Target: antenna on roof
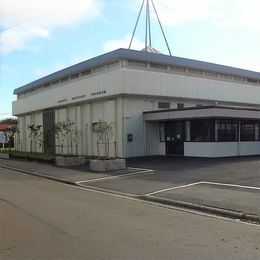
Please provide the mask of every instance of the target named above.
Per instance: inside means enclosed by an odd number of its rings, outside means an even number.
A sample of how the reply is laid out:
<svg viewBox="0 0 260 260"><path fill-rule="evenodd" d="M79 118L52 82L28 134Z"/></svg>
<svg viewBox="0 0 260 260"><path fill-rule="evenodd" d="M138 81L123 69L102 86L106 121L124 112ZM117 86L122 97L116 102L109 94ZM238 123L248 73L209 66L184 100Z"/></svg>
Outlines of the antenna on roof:
<svg viewBox="0 0 260 260"><path fill-rule="evenodd" d="M158 21L162 33L170 56L172 56L170 48L167 41L166 36L163 29L159 16L154 4L153 0L143 0L137 19L134 29L129 46L129 48L130 50L135 34L140 18L145 2L146 4L146 16L145 35L145 48L142 50L145 51L149 52L160 53L152 47L152 40L151 27L150 16L151 18L150 11L150 2L151 2Z"/></svg>

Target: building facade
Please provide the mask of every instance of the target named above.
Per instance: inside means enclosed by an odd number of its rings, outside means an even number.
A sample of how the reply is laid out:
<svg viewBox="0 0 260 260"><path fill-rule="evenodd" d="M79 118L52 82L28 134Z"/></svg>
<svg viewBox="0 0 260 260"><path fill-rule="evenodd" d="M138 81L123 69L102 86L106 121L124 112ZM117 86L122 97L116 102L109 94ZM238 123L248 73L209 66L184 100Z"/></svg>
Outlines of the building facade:
<svg viewBox="0 0 260 260"><path fill-rule="evenodd" d="M103 154L106 148L104 143L98 148L96 144L98 137L98 125L100 120L112 122L113 134L109 144L109 156L128 157L155 155L177 154L187 156L218 157L260 154L260 73L204 62L135 50L120 49L83 62L55 73L16 89L17 100L13 102L13 115L18 116L20 130L16 140L16 146L18 150L28 151L31 147L28 128L31 124L42 125L43 135L48 136L53 150L57 153L74 153L91 156L97 155L99 148ZM80 133L78 144L69 150L69 140L65 140L65 145L61 146L59 138L49 131L59 122L69 120L73 122ZM43 151L43 147L34 145L34 150L39 152Z"/></svg>

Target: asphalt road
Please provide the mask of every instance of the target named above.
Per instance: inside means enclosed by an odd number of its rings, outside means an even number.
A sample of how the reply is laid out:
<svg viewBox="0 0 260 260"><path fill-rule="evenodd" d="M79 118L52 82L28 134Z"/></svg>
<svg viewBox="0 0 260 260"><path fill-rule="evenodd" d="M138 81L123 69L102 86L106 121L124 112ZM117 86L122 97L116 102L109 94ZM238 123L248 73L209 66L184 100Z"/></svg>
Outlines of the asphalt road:
<svg viewBox="0 0 260 260"><path fill-rule="evenodd" d="M86 190L56 182L7 170L0 168L0 259L260 259L260 226L246 224L229 220L194 214L110 194Z"/></svg>

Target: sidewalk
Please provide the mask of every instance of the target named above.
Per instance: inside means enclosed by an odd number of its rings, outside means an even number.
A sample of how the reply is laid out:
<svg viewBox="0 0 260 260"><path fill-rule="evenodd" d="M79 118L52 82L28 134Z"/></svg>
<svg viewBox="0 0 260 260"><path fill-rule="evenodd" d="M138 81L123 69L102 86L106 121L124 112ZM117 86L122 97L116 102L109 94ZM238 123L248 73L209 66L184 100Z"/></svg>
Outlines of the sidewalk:
<svg viewBox="0 0 260 260"><path fill-rule="evenodd" d="M133 173L139 170L135 169L128 169L123 170L106 172L107 173L99 172L91 172L89 169L89 165L80 166L68 168L60 167L50 164L46 163L42 163L30 161L30 162L23 160L14 160L0 159L0 167L11 169L29 174L35 175L41 177L43 177L65 183L76 184L77 182L86 181L113 176L121 175Z"/></svg>

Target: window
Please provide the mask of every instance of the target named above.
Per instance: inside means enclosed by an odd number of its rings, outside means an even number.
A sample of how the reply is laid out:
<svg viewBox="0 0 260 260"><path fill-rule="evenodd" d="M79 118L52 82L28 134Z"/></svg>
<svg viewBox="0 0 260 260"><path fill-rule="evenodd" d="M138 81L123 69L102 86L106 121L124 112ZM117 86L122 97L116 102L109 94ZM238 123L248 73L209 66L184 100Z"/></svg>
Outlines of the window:
<svg viewBox="0 0 260 260"><path fill-rule="evenodd" d="M59 84L59 80L56 80L52 82L51 83L52 86Z"/></svg>
<svg viewBox="0 0 260 260"><path fill-rule="evenodd" d="M216 120L216 131L217 141L223 142L228 141L237 141L238 139L238 122L235 120Z"/></svg>
<svg viewBox="0 0 260 260"><path fill-rule="evenodd" d="M69 80L69 78L67 77L63 78L60 80L60 83L63 83Z"/></svg>
<svg viewBox="0 0 260 260"><path fill-rule="evenodd" d="M98 67L94 69L95 74L96 73L103 72L105 71L105 65Z"/></svg>
<svg viewBox="0 0 260 260"><path fill-rule="evenodd" d="M75 78L79 78L79 74L78 73L70 76L70 80L77 79Z"/></svg>
<svg viewBox="0 0 260 260"><path fill-rule="evenodd" d="M214 120L191 120L190 123L190 131L191 141L196 142L211 142L215 140L215 133Z"/></svg>
<svg viewBox="0 0 260 260"><path fill-rule="evenodd" d="M160 142L165 142L165 122L160 122L159 124L159 128Z"/></svg>
<svg viewBox="0 0 260 260"><path fill-rule="evenodd" d="M260 141L260 121L256 123L256 140Z"/></svg>
<svg viewBox="0 0 260 260"><path fill-rule="evenodd" d="M257 84L257 79L247 78L247 82L250 83Z"/></svg>
<svg viewBox="0 0 260 260"><path fill-rule="evenodd" d="M120 64L119 61L114 62L109 64L107 64L107 69L111 69L119 67Z"/></svg>
<svg viewBox="0 0 260 260"><path fill-rule="evenodd" d="M181 73L185 73L186 70L185 67L171 66L170 69L171 71Z"/></svg>
<svg viewBox="0 0 260 260"><path fill-rule="evenodd" d="M131 60L128 60L128 66L133 67L146 68L147 66L148 65L144 62L135 61Z"/></svg>
<svg viewBox="0 0 260 260"><path fill-rule="evenodd" d="M202 70L194 69L188 69L188 73L189 73L193 75L202 75Z"/></svg>
<svg viewBox="0 0 260 260"><path fill-rule="evenodd" d="M218 78L218 73L210 71L205 71L204 74L206 77Z"/></svg>
<svg viewBox="0 0 260 260"><path fill-rule="evenodd" d="M153 63L151 63L150 66L150 68L162 70L167 70L167 66L165 65Z"/></svg>
<svg viewBox="0 0 260 260"><path fill-rule="evenodd" d="M85 70L87 71L83 71L81 74L81 76L91 75L89 74L91 74L91 70Z"/></svg>
<svg viewBox="0 0 260 260"><path fill-rule="evenodd" d="M170 103L168 102L158 102L158 108L167 109L171 108L170 107Z"/></svg>
<svg viewBox="0 0 260 260"><path fill-rule="evenodd" d="M179 109L183 109L184 107L184 103L177 103L177 108Z"/></svg>
<svg viewBox="0 0 260 260"><path fill-rule="evenodd" d="M243 77L237 76L233 76L233 80L236 81L244 82L245 80L245 78Z"/></svg>
<svg viewBox="0 0 260 260"><path fill-rule="evenodd" d="M232 80L232 76L228 74L219 74L221 79L228 80Z"/></svg>
<svg viewBox="0 0 260 260"><path fill-rule="evenodd" d="M256 140L255 129L255 122L253 121L242 121L240 124L240 141L254 141Z"/></svg>

